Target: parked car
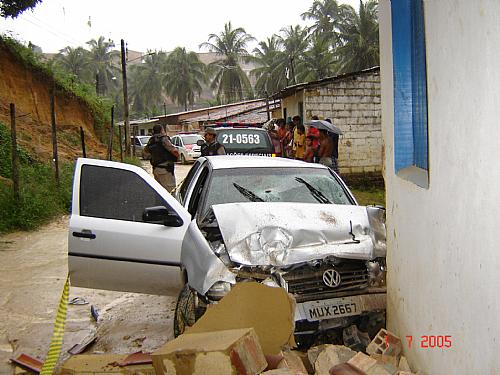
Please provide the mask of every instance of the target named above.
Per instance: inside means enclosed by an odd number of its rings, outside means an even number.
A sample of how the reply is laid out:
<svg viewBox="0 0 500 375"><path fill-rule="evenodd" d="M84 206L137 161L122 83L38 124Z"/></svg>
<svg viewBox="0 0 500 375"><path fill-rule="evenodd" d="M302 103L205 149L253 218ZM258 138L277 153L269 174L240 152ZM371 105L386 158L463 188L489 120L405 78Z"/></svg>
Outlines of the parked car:
<svg viewBox="0 0 500 375"><path fill-rule="evenodd" d="M148 159L148 156L144 153L144 148L147 144L151 136L132 136L131 138L133 139L135 150L135 156L141 157L143 159Z"/></svg>
<svg viewBox="0 0 500 375"><path fill-rule="evenodd" d="M156 294L178 295L174 326L176 336L199 318L207 305L219 301L235 283L251 280L285 289L296 298L296 339L301 345L320 334L343 328L355 323L375 326L373 335L385 322L386 293L385 286L386 263L385 212L382 208L358 206L356 200L339 176L323 165L282 158L214 156L198 158L174 198L143 169L132 165L93 159L78 159L75 170L71 215L69 227L68 260L72 286Z"/></svg>
<svg viewBox="0 0 500 375"><path fill-rule="evenodd" d="M265 156L276 156L273 144L267 131L261 128L253 127L215 127L217 134L217 141L223 145L227 155L242 155Z"/></svg>
<svg viewBox="0 0 500 375"><path fill-rule="evenodd" d="M200 146L196 144L198 140L204 140L199 134L195 133L179 133L172 137L171 136L171 141L175 147L179 150L179 160L182 164L186 164L190 161L192 162L200 157Z"/></svg>

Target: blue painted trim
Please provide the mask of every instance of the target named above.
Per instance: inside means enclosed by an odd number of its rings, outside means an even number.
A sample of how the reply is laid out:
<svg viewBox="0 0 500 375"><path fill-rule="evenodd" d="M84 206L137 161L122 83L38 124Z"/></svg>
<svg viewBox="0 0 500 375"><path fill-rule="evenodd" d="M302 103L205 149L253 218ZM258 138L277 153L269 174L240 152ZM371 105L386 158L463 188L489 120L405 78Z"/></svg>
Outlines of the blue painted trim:
<svg viewBox="0 0 500 375"><path fill-rule="evenodd" d="M393 71L394 85L394 134L395 168L396 172L404 168L415 165L428 171L427 96L426 57L423 5L422 0L391 0L392 25Z"/></svg>

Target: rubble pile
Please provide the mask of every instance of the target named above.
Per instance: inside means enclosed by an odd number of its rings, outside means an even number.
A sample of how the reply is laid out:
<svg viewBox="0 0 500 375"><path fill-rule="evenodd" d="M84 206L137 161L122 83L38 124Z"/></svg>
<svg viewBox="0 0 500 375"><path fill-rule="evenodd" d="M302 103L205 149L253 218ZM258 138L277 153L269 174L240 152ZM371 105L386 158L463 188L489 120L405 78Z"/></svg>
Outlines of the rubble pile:
<svg viewBox="0 0 500 375"><path fill-rule="evenodd" d="M183 334L165 344L153 353L136 353L129 355L103 354L76 354L60 365L56 373L62 375L101 375L112 374L135 375L187 375L191 374L252 375L261 374L276 375L414 375L402 353L401 339L383 328L370 343L368 335L354 326L346 328L343 337L345 345L325 344L309 348L307 352L295 350L293 318L295 302L282 288L275 288L256 283L243 283L238 285L218 304L210 307L204 316ZM262 300L270 303L263 305ZM15 374L23 374L20 370Z"/></svg>

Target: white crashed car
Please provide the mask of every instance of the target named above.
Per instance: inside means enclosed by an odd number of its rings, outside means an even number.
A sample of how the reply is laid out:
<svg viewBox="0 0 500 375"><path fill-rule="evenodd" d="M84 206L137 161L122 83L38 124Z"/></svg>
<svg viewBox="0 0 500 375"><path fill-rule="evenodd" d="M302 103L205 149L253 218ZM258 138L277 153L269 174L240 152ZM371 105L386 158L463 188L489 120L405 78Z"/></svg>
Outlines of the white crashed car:
<svg viewBox="0 0 500 375"><path fill-rule="evenodd" d="M143 169L132 165L93 159L78 159L74 179L72 209L69 230L69 267L72 286L178 296L174 331L179 334L201 316L207 304L216 303L238 282L251 280L286 289L296 300L296 340L302 344L305 339L335 329L385 318L386 297L385 282L386 267L385 212L382 208L358 206L355 199L341 179L325 166L282 158L216 156L199 158L173 197Z"/></svg>

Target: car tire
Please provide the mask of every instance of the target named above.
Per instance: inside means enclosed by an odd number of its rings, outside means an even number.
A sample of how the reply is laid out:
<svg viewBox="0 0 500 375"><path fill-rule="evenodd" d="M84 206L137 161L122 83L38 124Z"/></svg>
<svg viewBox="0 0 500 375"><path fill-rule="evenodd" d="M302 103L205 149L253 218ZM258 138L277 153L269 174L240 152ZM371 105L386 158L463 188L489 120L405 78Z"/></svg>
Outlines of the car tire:
<svg viewBox="0 0 500 375"><path fill-rule="evenodd" d="M183 153L182 155L181 153L180 158L181 164L185 165L186 163L187 165L187 161Z"/></svg>
<svg viewBox="0 0 500 375"><path fill-rule="evenodd" d="M185 332L186 326L191 326L203 315L206 310L206 306L198 297L197 292L186 284L179 294L177 301L174 318L174 337L177 337Z"/></svg>

